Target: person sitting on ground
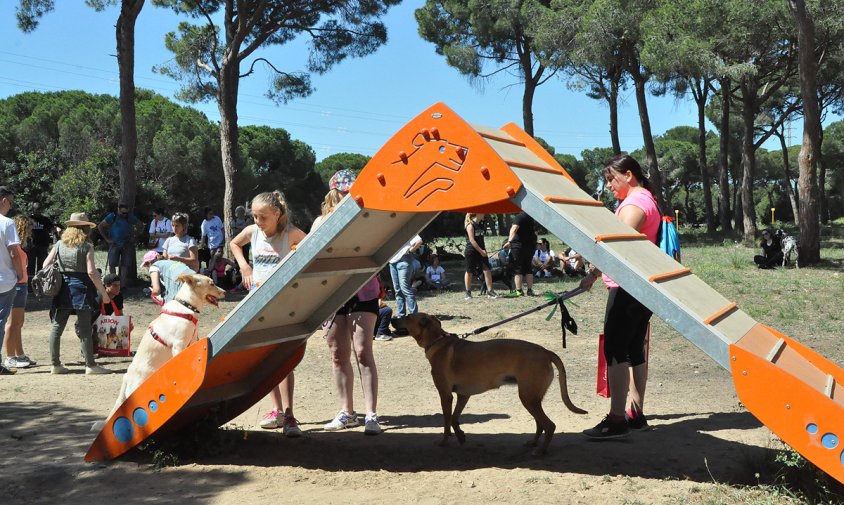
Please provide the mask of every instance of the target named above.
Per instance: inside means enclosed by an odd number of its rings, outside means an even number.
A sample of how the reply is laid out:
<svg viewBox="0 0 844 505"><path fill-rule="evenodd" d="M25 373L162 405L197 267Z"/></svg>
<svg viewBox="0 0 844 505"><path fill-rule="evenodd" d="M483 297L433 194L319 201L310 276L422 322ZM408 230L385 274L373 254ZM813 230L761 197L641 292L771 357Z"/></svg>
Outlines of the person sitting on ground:
<svg viewBox="0 0 844 505"><path fill-rule="evenodd" d="M236 286L234 280L237 264L223 257L222 249L218 249L210 264L210 267L206 275L209 275L217 286L227 291L232 289Z"/></svg>
<svg viewBox="0 0 844 505"><path fill-rule="evenodd" d="M445 270L441 265L437 255L432 255L431 257L432 263L425 269L425 283L428 288L433 289L443 290L447 289L450 283L447 278Z"/></svg>
<svg viewBox="0 0 844 505"><path fill-rule="evenodd" d="M379 311L374 332L374 340L383 341L389 341L393 339L392 332L390 328L390 324L393 312L392 308L385 302L383 298L379 298Z"/></svg>
<svg viewBox="0 0 844 505"><path fill-rule="evenodd" d="M550 278L552 275L552 271L556 266L556 259L554 251L550 247L549 241L545 238L543 238L538 241L536 250L532 259L532 266L535 272L537 278L541 277Z"/></svg>
<svg viewBox="0 0 844 505"><path fill-rule="evenodd" d="M754 256L754 261L760 269L771 269L782 264L783 260L783 253L781 243L779 237L775 236L768 228L762 232L762 240L760 245L762 250L762 254Z"/></svg>
<svg viewBox="0 0 844 505"><path fill-rule="evenodd" d="M586 275L585 262L580 254L576 252L573 248L568 248L565 252L560 254L559 258L564 271L568 275L572 277L579 275Z"/></svg>

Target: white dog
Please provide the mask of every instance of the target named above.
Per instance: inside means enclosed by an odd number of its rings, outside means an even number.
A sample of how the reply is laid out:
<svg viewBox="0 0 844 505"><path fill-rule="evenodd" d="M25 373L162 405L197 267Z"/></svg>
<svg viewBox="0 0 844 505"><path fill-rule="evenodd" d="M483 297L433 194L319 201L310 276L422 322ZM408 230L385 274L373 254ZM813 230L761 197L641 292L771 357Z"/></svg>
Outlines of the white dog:
<svg viewBox="0 0 844 505"><path fill-rule="evenodd" d="M159 316L153 320L142 338L135 355L124 376L121 389L109 417L113 414L134 391L149 377L170 359L182 351L197 339L197 317L205 304L218 305L218 300L224 298L225 291L216 286L210 277L197 274L184 274L176 280L182 284L174 299L164 304ZM104 426L105 421L98 421L91 429L97 431Z"/></svg>

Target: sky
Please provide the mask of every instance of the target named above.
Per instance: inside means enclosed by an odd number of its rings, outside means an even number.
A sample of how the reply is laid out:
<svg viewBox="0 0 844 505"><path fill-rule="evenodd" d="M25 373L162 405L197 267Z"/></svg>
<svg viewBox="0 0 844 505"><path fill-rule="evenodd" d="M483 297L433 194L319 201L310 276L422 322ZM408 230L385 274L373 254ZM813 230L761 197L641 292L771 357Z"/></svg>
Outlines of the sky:
<svg viewBox="0 0 844 505"><path fill-rule="evenodd" d="M497 128L512 121L522 126L521 104L522 88L517 77L502 73L479 88L446 63L444 57L437 55L434 46L419 37L413 13L425 0L408 0L391 10L384 19L390 40L373 55L341 62L326 74L312 76L315 93L280 106L265 97L272 76L263 68L241 81L239 100L239 124L279 127L314 148L318 160L342 151L373 155L405 123L436 102L444 102L468 122ZM119 11L115 8L98 13L79 0L62 0L33 33L25 34L16 27L15 10L18 0L0 1L0 99L27 91L77 90L119 95L114 26ZM534 104L535 132L559 152L579 156L584 149L610 146L608 107L603 102L591 99L581 92L569 90L565 81L555 76L537 89ZM165 33L175 30L181 19L170 11L153 6L147 1L136 25L136 86L173 98L180 83L152 71L153 66L167 63L173 56L164 46ZM658 135L677 125L697 125L694 101L650 96L648 104L653 135ZM644 145L632 88L623 94L619 115L619 131L622 150L631 152ZM300 38L284 46L272 46L255 53L286 71L305 71L306 43ZM220 120L215 102L187 104L204 112L213 121ZM794 123L792 142L800 141L799 123Z"/></svg>

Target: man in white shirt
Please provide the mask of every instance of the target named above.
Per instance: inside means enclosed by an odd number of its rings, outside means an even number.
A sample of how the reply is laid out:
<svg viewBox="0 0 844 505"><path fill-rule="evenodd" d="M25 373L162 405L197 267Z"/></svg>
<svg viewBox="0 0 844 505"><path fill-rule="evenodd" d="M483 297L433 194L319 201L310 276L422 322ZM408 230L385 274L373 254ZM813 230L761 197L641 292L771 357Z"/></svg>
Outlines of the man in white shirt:
<svg viewBox="0 0 844 505"><path fill-rule="evenodd" d="M6 186L0 186L0 349L2 346L5 335L5 328L6 322L12 310L15 294L15 285L24 279L24 271L19 258L22 253L20 242L14 222L6 216L10 211L14 203L14 194ZM0 375L11 375L17 372L0 365Z"/></svg>
<svg viewBox="0 0 844 505"><path fill-rule="evenodd" d="M153 219L150 224L149 232L150 244L149 242L150 249L154 250L160 254L163 254L163 248L165 240L174 235L171 220L166 217L164 209L160 207L153 210Z"/></svg>

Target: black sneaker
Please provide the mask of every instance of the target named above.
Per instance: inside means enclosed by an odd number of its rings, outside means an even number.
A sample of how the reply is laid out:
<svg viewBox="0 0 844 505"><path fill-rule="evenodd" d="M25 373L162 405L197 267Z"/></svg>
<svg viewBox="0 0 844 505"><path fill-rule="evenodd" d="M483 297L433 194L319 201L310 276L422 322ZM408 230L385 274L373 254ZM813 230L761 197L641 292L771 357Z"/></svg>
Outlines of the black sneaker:
<svg viewBox="0 0 844 505"><path fill-rule="evenodd" d="M496 299L500 296L493 290L489 290L487 293L487 297L491 299Z"/></svg>
<svg viewBox="0 0 844 505"><path fill-rule="evenodd" d="M592 439L612 439L625 437L629 435L630 429L626 420L618 421L612 421L608 414L601 422L594 427L583 431L583 434Z"/></svg>
<svg viewBox="0 0 844 505"><path fill-rule="evenodd" d="M635 431L647 431L651 429L651 427L648 423L646 417L642 413L634 418L626 414L625 416L629 429Z"/></svg>
<svg viewBox="0 0 844 505"><path fill-rule="evenodd" d="M466 291L465 293L464 300L467 300L472 299L472 295L471 291Z"/></svg>
<svg viewBox="0 0 844 505"><path fill-rule="evenodd" d="M527 291L527 296L531 296L532 297L536 296L534 292L530 287Z"/></svg>
<svg viewBox="0 0 844 505"><path fill-rule="evenodd" d="M0 376L5 375L13 375L17 373L17 369L9 369L2 365L0 365Z"/></svg>

